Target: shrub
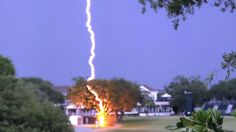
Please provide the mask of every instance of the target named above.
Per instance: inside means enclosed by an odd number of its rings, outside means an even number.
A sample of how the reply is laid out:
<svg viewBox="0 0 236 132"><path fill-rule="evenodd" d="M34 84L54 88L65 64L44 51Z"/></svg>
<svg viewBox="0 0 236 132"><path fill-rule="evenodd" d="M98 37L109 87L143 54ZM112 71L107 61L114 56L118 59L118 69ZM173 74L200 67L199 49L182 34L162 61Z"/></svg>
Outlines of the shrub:
<svg viewBox="0 0 236 132"><path fill-rule="evenodd" d="M233 116L236 117L236 108L233 112Z"/></svg>
<svg viewBox="0 0 236 132"><path fill-rule="evenodd" d="M208 109L207 111L201 110L197 112L193 112L191 117L181 117L179 122L176 124L176 128L174 129L181 129L185 132L224 132L224 130L222 130L223 121L223 117L221 116L220 112L219 112L214 109Z"/></svg>
<svg viewBox="0 0 236 132"><path fill-rule="evenodd" d="M32 84L25 85L25 84L12 77L0 77L0 131L3 132L72 132L73 130L69 123L68 119L64 113L59 109L53 106L53 104L45 100L45 101L40 100L32 89Z"/></svg>

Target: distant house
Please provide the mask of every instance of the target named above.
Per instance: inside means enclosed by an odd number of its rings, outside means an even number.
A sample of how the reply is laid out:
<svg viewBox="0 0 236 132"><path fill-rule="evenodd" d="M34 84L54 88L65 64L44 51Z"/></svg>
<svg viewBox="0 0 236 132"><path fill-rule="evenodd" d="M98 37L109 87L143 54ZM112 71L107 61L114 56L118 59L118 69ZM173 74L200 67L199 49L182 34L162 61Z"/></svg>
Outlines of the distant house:
<svg viewBox="0 0 236 132"><path fill-rule="evenodd" d="M75 105L71 102L68 100L67 99L63 105L64 110L66 115L68 116L70 121L72 125L77 125L88 124L92 123L93 124L95 123L96 111L94 110L87 111L82 105ZM55 87L54 88L54 89L60 92L65 96L67 96L67 93L70 87L71 86L57 86Z"/></svg>
<svg viewBox="0 0 236 132"><path fill-rule="evenodd" d="M152 98L154 102L157 100L159 91L151 88L151 87L146 86L148 85L140 85L139 87L142 94L146 94L147 95L151 98Z"/></svg>
<svg viewBox="0 0 236 132"><path fill-rule="evenodd" d="M137 114L141 116L168 116L174 114L174 113L170 105L170 101L172 97L172 96L165 92L166 91L156 90L146 85L140 85L139 87L142 95L144 96L148 96L152 100L154 104L150 106L142 106L140 102L137 103L137 107L130 112L126 112L125 114Z"/></svg>

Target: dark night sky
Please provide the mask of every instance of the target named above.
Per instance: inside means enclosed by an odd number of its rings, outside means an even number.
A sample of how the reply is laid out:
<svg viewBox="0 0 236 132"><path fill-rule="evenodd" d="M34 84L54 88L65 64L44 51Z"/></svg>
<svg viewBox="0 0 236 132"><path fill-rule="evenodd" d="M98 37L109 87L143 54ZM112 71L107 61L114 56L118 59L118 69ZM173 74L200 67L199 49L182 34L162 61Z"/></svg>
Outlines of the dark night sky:
<svg viewBox="0 0 236 132"><path fill-rule="evenodd" d="M145 15L141 14L141 7L136 0L92 0L92 24L96 34L96 44L97 42L95 63L97 78L103 78L122 77L140 83L146 84L154 88L161 89L171 81L178 74L189 76L198 75L204 78L212 71L220 68L223 53L236 50L236 13L233 14L228 12L224 13L220 12L217 8L206 6L195 12L195 15L189 17L185 22L181 22L178 31L173 30L171 21L167 17L165 11L160 11L156 13L149 9ZM71 79L77 76L89 76L90 70L87 61L89 57L90 44L89 35L85 26L86 17L85 10L86 0L0 0L0 54L11 58L17 70L17 76L22 77L35 76L52 81L56 85L70 85L73 83ZM220 70L214 82L224 78L224 72ZM232 77L236 77L235 73Z"/></svg>

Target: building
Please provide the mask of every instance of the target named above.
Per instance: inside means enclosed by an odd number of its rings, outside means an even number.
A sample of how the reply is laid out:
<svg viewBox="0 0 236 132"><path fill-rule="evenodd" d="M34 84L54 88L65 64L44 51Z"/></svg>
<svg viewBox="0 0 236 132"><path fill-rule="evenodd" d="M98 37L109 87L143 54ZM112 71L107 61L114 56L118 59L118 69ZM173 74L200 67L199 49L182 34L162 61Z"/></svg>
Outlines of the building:
<svg viewBox="0 0 236 132"><path fill-rule="evenodd" d="M124 113L128 115L133 114L137 114L140 116L168 116L174 114L174 113L170 105L170 101L172 97L167 93L165 91L157 90L151 88L146 85L140 85L140 88L139 86L142 95L143 95L144 98L148 98L149 99L154 103L146 105L141 102L139 102L137 103L137 107L135 108L130 112L129 112Z"/></svg>
<svg viewBox="0 0 236 132"><path fill-rule="evenodd" d="M82 105L77 106L72 103L68 100L67 99L63 105L63 108L65 112L65 113L69 118L70 121L72 125L77 125L90 124L94 124L96 120L96 111L94 110L87 111ZM65 96L67 96L67 93L70 87L71 86L57 86L53 88L56 88L54 89L60 92Z"/></svg>

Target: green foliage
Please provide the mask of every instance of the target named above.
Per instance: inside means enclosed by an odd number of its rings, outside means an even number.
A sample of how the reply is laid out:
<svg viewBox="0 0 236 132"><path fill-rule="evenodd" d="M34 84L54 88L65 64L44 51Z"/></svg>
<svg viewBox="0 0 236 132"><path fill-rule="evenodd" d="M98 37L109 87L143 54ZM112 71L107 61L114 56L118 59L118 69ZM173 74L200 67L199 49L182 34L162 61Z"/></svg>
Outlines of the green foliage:
<svg viewBox="0 0 236 132"><path fill-rule="evenodd" d="M15 74L15 70L14 66L11 61L11 60L1 55L0 56L0 76L6 76L10 75L14 76Z"/></svg>
<svg viewBox="0 0 236 132"><path fill-rule="evenodd" d="M112 102L110 103L115 104L112 109L117 110L122 112L126 111L130 111L136 104L140 95L140 93L139 89L137 85L129 81L122 79L113 79L109 81L110 83L111 90L110 92L114 95L110 96L109 96Z"/></svg>
<svg viewBox="0 0 236 132"><path fill-rule="evenodd" d="M139 106L147 107L151 107L155 106L154 99L149 96L149 92L146 92L145 91L141 92L141 95L139 97L139 102L138 100ZM161 95L159 94L161 93L157 94L157 96Z"/></svg>
<svg viewBox="0 0 236 132"><path fill-rule="evenodd" d="M233 51L229 53L225 53L223 56L223 61L221 65L223 70L226 70L226 75L225 80L229 79L230 75L235 71L236 67L236 52L234 51ZM217 73L217 70L215 70L209 74L206 80L207 81L209 82L207 83L211 83L211 82L214 78Z"/></svg>
<svg viewBox="0 0 236 132"><path fill-rule="evenodd" d="M236 116L236 109L235 109L232 114L235 118Z"/></svg>
<svg viewBox="0 0 236 132"><path fill-rule="evenodd" d="M174 129L181 129L187 132L223 132L222 128L223 122L223 118L219 112L213 109L208 109L207 111L201 110L197 112L193 112L192 117L186 118L188 117L181 117L180 120L176 125L177 128Z"/></svg>
<svg viewBox="0 0 236 132"><path fill-rule="evenodd" d="M173 25L174 23L174 27L176 30L179 24L179 20L185 20L188 15L194 14L194 12L196 9L208 4L208 5L212 6L212 5L221 9L221 11L224 11L228 9L232 12L235 10L235 6L236 4L234 0L215 0L211 1L207 0L139 0L139 3L143 5L142 13L146 12L147 6L150 6L154 11L158 11L160 9L165 9L167 13L167 16L172 19Z"/></svg>
<svg viewBox="0 0 236 132"><path fill-rule="evenodd" d="M227 74L226 79L228 79L231 73L235 71L233 70L236 70L236 52L234 51L230 53L229 53L226 54L226 52L223 56L224 62L222 64L222 68L226 70Z"/></svg>
<svg viewBox="0 0 236 132"><path fill-rule="evenodd" d="M95 96L90 93L87 88L87 82L84 78L80 77L81 78L76 78L75 80L76 82L75 86L69 89L67 97L69 97L67 98L73 102L73 104L78 105L83 104L83 107L84 105L87 109L91 109L99 106L97 105L95 100Z"/></svg>
<svg viewBox="0 0 236 132"><path fill-rule="evenodd" d="M188 78L187 78L183 76L178 76L165 88L168 93L172 95L171 105L177 113L180 111L183 112L185 108L185 103L186 97L184 93L184 91L191 91L192 93L193 101L193 105L196 106L201 106L204 100L208 98L208 93L207 89L205 85L198 77Z"/></svg>
<svg viewBox="0 0 236 132"><path fill-rule="evenodd" d="M230 80L220 81L218 84L214 85L213 85L209 91L210 97L213 98L217 99L218 100L225 100L223 99L229 100L236 99L236 79L232 79Z"/></svg>
<svg viewBox="0 0 236 132"><path fill-rule="evenodd" d="M152 98L147 95L142 93L142 94L139 99L139 103L141 103L141 106L147 106L145 107L155 106L155 104Z"/></svg>
<svg viewBox="0 0 236 132"><path fill-rule="evenodd" d="M32 88L33 84L29 85L25 85L24 82L12 77L0 77L0 131L3 132L72 132L73 130L69 124L68 118L66 116L59 108L54 107L52 103L45 101L41 101L35 93Z"/></svg>
<svg viewBox="0 0 236 132"><path fill-rule="evenodd" d="M107 114L112 111L124 113L126 111L130 111L136 104L140 95L140 93L139 89L137 85L133 83L123 79L102 80L93 80L88 82L83 78L78 78L75 86L69 90L68 98L75 104L82 104L88 109L94 108L99 109L98 104L99 103L95 100L95 96L88 91L87 86L88 85L92 87L92 89L98 93L99 97L103 102Z"/></svg>
<svg viewBox="0 0 236 132"><path fill-rule="evenodd" d="M31 77L29 78L23 78L19 79L19 81L23 81L22 82L25 86L30 85L31 88L33 88L38 97L42 100L45 100L46 99L54 103L62 103L64 102L64 98L63 94L53 89L53 85L49 81L45 81L39 78Z"/></svg>

